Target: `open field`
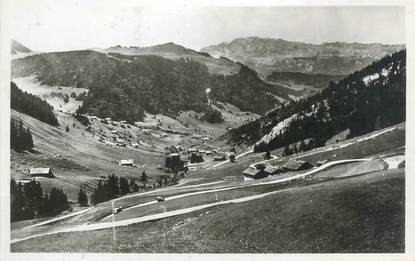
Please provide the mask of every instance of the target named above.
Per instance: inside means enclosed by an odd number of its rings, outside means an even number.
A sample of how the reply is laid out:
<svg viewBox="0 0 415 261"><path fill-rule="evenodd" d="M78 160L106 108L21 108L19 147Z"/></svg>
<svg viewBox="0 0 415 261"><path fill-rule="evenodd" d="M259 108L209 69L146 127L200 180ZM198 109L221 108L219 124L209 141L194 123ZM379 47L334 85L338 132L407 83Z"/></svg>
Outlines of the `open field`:
<svg viewBox="0 0 415 261"><path fill-rule="evenodd" d="M282 252L402 252L404 248L403 240L404 212L404 173L402 169L377 172L352 178L329 181L308 186L293 187L292 189L258 200L224 206L213 207L209 209L152 222L142 223L116 229L116 245L113 244L112 229L94 231L59 234L42 237L29 241L12 244L12 251L29 251L122 252Z"/></svg>

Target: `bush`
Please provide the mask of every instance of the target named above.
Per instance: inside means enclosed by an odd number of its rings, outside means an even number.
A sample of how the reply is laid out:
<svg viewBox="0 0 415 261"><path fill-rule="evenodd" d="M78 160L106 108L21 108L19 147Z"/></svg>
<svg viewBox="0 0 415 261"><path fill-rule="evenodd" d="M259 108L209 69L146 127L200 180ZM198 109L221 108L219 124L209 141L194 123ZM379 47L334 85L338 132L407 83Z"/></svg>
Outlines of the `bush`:
<svg viewBox="0 0 415 261"><path fill-rule="evenodd" d="M90 125L90 122L88 118L82 114L80 112L80 108L78 108L76 112L73 114L74 118L78 120L82 125L86 126Z"/></svg>
<svg viewBox="0 0 415 261"><path fill-rule="evenodd" d="M210 123L219 123L224 121L224 120L220 111L217 110L212 108L209 108L207 112L202 116L201 120L206 121Z"/></svg>

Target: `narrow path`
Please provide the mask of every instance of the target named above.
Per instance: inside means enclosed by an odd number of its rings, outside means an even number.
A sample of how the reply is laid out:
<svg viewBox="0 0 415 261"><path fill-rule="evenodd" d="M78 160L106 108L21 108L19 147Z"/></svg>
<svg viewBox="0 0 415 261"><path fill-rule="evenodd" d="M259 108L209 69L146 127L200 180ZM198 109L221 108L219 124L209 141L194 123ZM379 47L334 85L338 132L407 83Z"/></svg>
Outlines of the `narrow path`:
<svg viewBox="0 0 415 261"><path fill-rule="evenodd" d="M182 186L175 186L177 185L168 188L164 188L150 191L141 193L138 193L121 197L113 200L116 201L134 197L151 194L178 189L194 188L217 184L227 182L225 181L214 181L216 182L205 183L192 185Z"/></svg>
<svg viewBox="0 0 415 261"><path fill-rule="evenodd" d="M197 211L214 206L223 205L233 203L240 203L249 201L261 198L288 190L289 189L284 189L286 190L275 191L252 196L224 201L206 204L193 207L160 213L131 219L112 222L98 223L87 225L76 226L40 234L18 239L11 240L11 244L16 243L38 237L56 234L61 233L78 232L99 230L116 227L127 226L133 224L156 220L175 216L189 213Z"/></svg>
<svg viewBox="0 0 415 261"><path fill-rule="evenodd" d="M21 228L23 229L27 229L36 227L45 225L50 223L54 223L54 222L62 220L78 215L85 213L93 208L91 207L77 212L76 212L63 216L51 219L43 222L37 223L33 225L27 227Z"/></svg>

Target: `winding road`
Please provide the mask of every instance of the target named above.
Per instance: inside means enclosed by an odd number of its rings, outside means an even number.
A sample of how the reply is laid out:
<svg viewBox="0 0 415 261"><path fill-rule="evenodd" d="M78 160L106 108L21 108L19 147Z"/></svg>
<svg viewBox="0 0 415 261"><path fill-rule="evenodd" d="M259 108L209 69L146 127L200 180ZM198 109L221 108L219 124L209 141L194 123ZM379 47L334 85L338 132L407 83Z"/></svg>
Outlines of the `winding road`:
<svg viewBox="0 0 415 261"><path fill-rule="evenodd" d="M52 234L74 232L99 230L102 229L123 226L170 217L193 212L196 211L214 206L232 203L239 203L257 199L272 195L289 189L275 191L236 199L217 202L186 208L160 213L148 215L140 217L123 220L112 222L107 222L90 224L78 225L30 236L22 238L18 238L11 240L11 243L15 243L34 238ZM301 174L281 179L265 181L260 183L246 184L216 189L207 190L183 194L166 198L166 201L171 200L203 194L229 190L238 188L258 186L272 184L282 183L299 179L309 176L332 166L345 163L354 162L370 161L374 158L365 158L361 159L348 159L329 162L321 166ZM124 211L157 203L157 201L151 201L149 202L135 205L125 209ZM132 196L136 196L141 194L131 195ZM111 216L112 215L105 217L105 219Z"/></svg>

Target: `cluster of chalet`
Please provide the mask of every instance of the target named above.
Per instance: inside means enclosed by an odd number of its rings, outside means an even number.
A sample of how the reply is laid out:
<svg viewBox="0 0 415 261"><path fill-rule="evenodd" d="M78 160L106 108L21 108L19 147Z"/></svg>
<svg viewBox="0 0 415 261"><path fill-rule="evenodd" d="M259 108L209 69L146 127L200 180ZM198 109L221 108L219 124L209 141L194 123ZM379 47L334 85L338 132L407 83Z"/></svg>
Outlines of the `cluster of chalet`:
<svg viewBox="0 0 415 261"><path fill-rule="evenodd" d="M252 179L257 179L264 178L269 176L283 173L287 172L298 171L309 169L313 167L313 165L312 165L306 161L298 160L290 160L283 165L281 166L273 166L269 164L258 164L254 166L252 166L248 168L243 171L243 175L247 178Z"/></svg>

